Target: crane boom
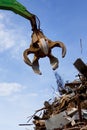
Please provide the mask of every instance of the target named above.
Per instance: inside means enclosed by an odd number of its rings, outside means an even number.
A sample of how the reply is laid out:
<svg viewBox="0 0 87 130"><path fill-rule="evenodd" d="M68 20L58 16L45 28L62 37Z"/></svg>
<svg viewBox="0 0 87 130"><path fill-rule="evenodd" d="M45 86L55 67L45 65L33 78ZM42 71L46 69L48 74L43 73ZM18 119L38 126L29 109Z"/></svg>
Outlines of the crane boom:
<svg viewBox="0 0 87 130"><path fill-rule="evenodd" d="M23 17L29 20L30 20L32 28L32 30L35 29L37 29L36 20L36 16L28 11L23 5L16 0L0 0L0 9L6 10L10 10L17 14L18 14Z"/></svg>

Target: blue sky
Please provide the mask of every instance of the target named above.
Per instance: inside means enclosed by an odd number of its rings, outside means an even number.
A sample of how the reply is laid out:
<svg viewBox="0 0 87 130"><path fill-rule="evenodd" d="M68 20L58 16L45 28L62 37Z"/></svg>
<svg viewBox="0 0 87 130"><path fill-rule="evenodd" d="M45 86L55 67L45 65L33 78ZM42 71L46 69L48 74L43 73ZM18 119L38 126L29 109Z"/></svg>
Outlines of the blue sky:
<svg viewBox="0 0 87 130"><path fill-rule="evenodd" d="M33 114L39 108L43 107L43 101L51 99L49 98L54 98L55 95L52 87L57 88L56 81L53 70L51 68L48 58L44 58L39 61L40 65L40 69L43 75L40 76L34 73L31 68L24 63L22 54L24 50L29 47L31 39L31 32L32 34L31 27L29 21L22 17L9 11L0 10L0 76L0 129L5 130L24 130L25 127L19 127L18 124L27 122L27 117ZM74 68L73 64L76 59L80 57L82 58L84 62L87 62L87 0L37 0L39 1L33 0L17 0L21 2L29 11L38 16L41 22L41 28L46 36L50 39L54 41L60 40L65 43L67 50L66 58L62 59L61 54L61 49L57 48L53 49L53 53L59 60L59 67L56 71L60 74L65 83L66 79L67 80L71 81L75 79L75 75L79 72ZM81 55L80 39L82 39L82 46L83 50ZM33 130L33 127L27 127L29 130Z"/></svg>

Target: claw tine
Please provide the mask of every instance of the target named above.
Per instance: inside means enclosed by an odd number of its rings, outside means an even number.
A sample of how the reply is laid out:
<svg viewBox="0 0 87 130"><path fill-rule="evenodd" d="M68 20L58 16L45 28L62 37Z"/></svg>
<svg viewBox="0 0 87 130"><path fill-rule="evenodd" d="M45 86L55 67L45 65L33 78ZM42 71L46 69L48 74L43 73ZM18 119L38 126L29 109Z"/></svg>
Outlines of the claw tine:
<svg viewBox="0 0 87 130"><path fill-rule="evenodd" d="M27 55L31 53L29 49L26 49L23 53L24 62L30 66L32 66L32 64L28 57L29 56Z"/></svg>
<svg viewBox="0 0 87 130"><path fill-rule="evenodd" d="M54 42L57 44L55 45L62 48L62 58L64 58L66 54L66 48L63 42L58 41Z"/></svg>
<svg viewBox="0 0 87 130"><path fill-rule="evenodd" d="M42 74L39 69L39 65L36 61L36 63L32 64L32 68L35 73L37 74L42 75Z"/></svg>
<svg viewBox="0 0 87 130"><path fill-rule="evenodd" d="M51 64L53 70L55 70L59 67L59 63L58 59L51 54L52 55L49 55L50 64Z"/></svg>
<svg viewBox="0 0 87 130"><path fill-rule="evenodd" d="M37 70L37 71L33 69L33 71L37 74L42 75L42 73L41 72Z"/></svg>
<svg viewBox="0 0 87 130"><path fill-rule="evenodd" d="M32 68L34 72L40 75L42 75L42 74L39 69L39 63L37 57L34 57L34 59L32 63Z"/></svg>

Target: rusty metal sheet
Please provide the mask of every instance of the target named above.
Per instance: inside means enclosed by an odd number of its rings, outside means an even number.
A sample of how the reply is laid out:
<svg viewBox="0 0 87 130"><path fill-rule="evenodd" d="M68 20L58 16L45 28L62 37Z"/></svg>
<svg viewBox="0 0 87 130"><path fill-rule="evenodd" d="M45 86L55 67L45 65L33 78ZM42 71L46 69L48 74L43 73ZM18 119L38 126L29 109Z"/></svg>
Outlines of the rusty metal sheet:
<svg viewBox="0 0 87 130"><path fill-rule="evenodd" d="M73 66L74 65L78 71L86 77L87 77L87 65L82 61L83 60L79 58L74 62Z"/></svg>

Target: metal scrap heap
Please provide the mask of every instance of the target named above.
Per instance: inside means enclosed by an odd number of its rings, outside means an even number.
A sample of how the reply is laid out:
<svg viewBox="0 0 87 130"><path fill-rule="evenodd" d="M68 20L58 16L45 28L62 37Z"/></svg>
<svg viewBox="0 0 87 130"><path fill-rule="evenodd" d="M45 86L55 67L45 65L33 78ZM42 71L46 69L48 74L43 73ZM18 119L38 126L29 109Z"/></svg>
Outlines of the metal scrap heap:
<svg viewBox="0 0 87 130"><path fill-rule="evenodd" d="M40 110L36 110L34 114L29 118L27 125L29 125L29 122L32 118L33 122L32 120L34 126L34 130L87 130L87 66L80 58L76 60L74 64L75 67L79 72L78 76L77 74L77 79L76 79L72 82L68 83L70 82L65 83L63 88L61 87L61 83L59 83L59 88L61 88L62 89L58 89L60 93L60 95L51 101L45 101L44 103L44 107L39 109Z"/></svg>
<svg viewBox="0 0 87 130"><path fill-rule="evenodd" d="M65 83L64 90L66 90L67 91L63 91L62 95L59 97L54 99L54 101L50 103L50 101L45 101L44 103L44 107L36 111L34 115L31 117L33 118L34 130L87 130L87 67L81 59L77 59L74 64L74 65L79 72L78 77L78 79L74 80L75 81L69 83ZM40 116L37 116L38 111L39 112L41 112Z"/></svg>

